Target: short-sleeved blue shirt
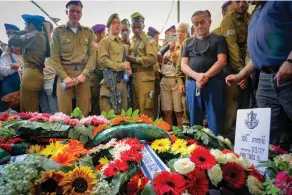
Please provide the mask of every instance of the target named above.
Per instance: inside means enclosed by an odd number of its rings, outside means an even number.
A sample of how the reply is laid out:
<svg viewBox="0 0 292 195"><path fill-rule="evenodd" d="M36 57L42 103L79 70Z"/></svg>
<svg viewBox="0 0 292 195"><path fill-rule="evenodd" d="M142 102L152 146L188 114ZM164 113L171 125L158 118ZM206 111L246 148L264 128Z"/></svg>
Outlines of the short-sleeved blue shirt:
<svg viewBox="0 0 292 195"><path fill-rule="evenodd" d="M249 26L248 33L248 47L251 58L254 64L255 68L260 69L264 67L272 67L276 68L280 66L287 58L292 49L292 1L267 1L260 5L256 10Z"/></svg>

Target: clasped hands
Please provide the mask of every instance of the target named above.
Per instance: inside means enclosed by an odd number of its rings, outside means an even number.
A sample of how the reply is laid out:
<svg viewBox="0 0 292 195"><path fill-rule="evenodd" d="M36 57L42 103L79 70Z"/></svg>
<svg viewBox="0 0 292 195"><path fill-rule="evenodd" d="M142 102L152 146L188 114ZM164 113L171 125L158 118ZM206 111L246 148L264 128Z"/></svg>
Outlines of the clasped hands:
<svg viewBox="0 0 292 195"><path fill-rule="evenodd" d="M206 85L210 78L206 73L197 73L195 77L191 77L196 80L196 86L197 88L201 88L205 85Z"/></svg>
<svg viewBox="0 0 292 195"><path fill-rule="evenodd" d="M66 84L67 88L80 84L84 83L85 82L87 78L86 75L82 74L80 74L80 75L74 78L72 78L68 76L62 81Z"/></svg>

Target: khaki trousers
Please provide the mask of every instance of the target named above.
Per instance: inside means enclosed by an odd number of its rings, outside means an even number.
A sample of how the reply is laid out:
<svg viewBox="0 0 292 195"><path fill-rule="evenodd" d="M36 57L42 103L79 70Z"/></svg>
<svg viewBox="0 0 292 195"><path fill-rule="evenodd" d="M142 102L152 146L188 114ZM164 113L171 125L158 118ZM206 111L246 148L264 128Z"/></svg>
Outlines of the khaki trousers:
<svg viewBox="0 0 292 195"><path fill-rule="evenodd" d="M110 102L110 98L111 92L106 86L103 80L101 85L100 92L100 101L99 99L100 105L100 109L101 113L103 111L107 113L112 109L112 106ZM127 98L128 96L127 87L127 83L126 83L122 81L121 82L117 82L117 90L121 95L121 99L120 110L124 110L127 111L128 106L128 102Z"/></svg>
<svg viewBox="0 0 292 195"><path fill-rule="evenodd" d="M155 112L154 105L154 101L155 93L154 95L155 87L155 76L153 71L147 71L143 72L138 72L133 74L133 82L132 80L133 86L133 108L134 110L139 109L140 113L143 114L147 115L153 119L154 119Z"/></svg>
<svg viewBox="0 0 292 195"><path fill-rule="evenodd" d="M39 94L44 84L44 76L42 72L41 72L39 68L25 68L23 72L21 84L20 89L20 111L23 112L39 112Z"/></svg>
<svg viewBox="0 0 292 195"><path fill-rule="evenodd" d="M90 80L88 77L85 82L69 88L63 89L60 85L62 81L58 78L57 88L57 92L59 111L69 115L72 113L72 100L75 95L76 101L76 106L79 107L82 112L86 117L90 111L91 103ZM84 67L82 66L71 66L67 65L69 66L64 66L64 68L68 76L72 78L75 78L80 75Z"/></svg>

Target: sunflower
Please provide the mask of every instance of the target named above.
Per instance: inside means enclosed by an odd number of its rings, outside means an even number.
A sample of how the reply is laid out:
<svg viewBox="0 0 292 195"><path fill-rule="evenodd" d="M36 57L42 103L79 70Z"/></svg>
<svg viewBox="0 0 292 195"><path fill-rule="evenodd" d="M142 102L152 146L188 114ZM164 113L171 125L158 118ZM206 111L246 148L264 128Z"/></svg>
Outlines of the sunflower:
<svg viewBox="0 0 292 195"><path fill-rule="evenodd" d="M162 153L168 151L170 148L171 143L169 139L165 138L164 139L160 139L156 140L153 142L152 141L151 148L159 153Z"/></svg>
<svg viewBox="0 0 292 195"><path fill-rule="evenodd" d="M54 141L56 142L52 142L41 151L40 154L44 156L51 156L56 154L63 149L64 145L59 142L61 141Z"/></svg>
<svg viewBox="0 0 292 195"><path fill-rule="evenodd" d="M40 154L40 152L41 152L43 147L39 145L31 145L27 151L26 152L26 153L31 154L35 153L36 154Z"/></svg>
<svg viewBox="0 0 292 195"><path fill-rule="evenodd" d="M201 169L204 170L208 169L215 165L216 165L216 161L215 157L211 154L209 150L203 147L199 147L192 152L190 157L191 161L195 163L196 167Z"/></svg>
<svg viewBox="0 0 292 195"><path fill-rule="evenodd" d="M184 151L187 147L187 142L185 140L181 139L177 139L173 145L171 147L171 152L172 150L173 154L176 154L184 152Z"/></svg>
<svg viewBox="0 0 292 195"><path fill-rule="evenodd" d="M68 172L60 183L60 186L62 186L63 191L65 195L79 195L86 194L91 191L92 191L95 186L96 183L97 185L97 180L96 176L90 168L85 166L78 166L73 170Z"/></svg>
<svg viewBox="0 0 292 195"><path fill-rule="evenodd" d="M57 163L62 166L72 166L72 164L78 159L75 156L69 153L63 153L61 152L51 157L51 159L52 159Z"/></svg>
<svg viewBox="0 0 292 195"><path fill-rule="evenodd" d="M238 189L244 186L245 184L245 173L243 168L238 164L234 162L228 162L230 163L225 164L223 168L223 177L224 179L227 183L229 187L234 189Z"/></svg>
<svg viewBox="0 0 292 195"><path fill-rule="evenodd" d="M41 179L39 179L35 181L36 184L35 188L36 186L35 192L38 194L55 194L60 190L58 184L64 177L66 175L62 172L56 171L55 170L51 170L46 172L41 172Z"/></svg>
<svg viewBox="0 0 292 195"><path fill-rule="evenodd" d="M99 124L96 128L95 126L93 130L93 135L94 137L99 133L104 130L107 126L108 125L102 124L100 126Z"/></svg>
<svg viewBox="0 0 292 195"><path fill-rule="evenodd" d="M167 132L171 129L171 127L168 123L164 121L161 121L157 123L156 122L155 126L160 128Z"/></svg>

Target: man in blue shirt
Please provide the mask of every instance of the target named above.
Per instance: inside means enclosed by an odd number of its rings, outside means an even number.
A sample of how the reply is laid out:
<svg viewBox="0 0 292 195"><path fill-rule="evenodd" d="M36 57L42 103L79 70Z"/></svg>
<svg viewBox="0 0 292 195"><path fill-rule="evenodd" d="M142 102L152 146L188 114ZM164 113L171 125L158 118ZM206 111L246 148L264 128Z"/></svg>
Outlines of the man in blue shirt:
<svg viewBox="0 0 292 195"><path fill-rule="evenodd" d="M251 59L247 66L235 75L229 75L226 79L228 86L232 82L238 82L245 78L250 76L254 69L261 70L257 95L257 99L258 107L263 108L271 108L272 113L271 120L271 129L270 144L276 144L279 142L281 134L288 130L292 120L292 38L292 1L271 1L259 2L257 1L258 6L254 13L253 18L249 26L248 37L248 47Z"/></svg>

